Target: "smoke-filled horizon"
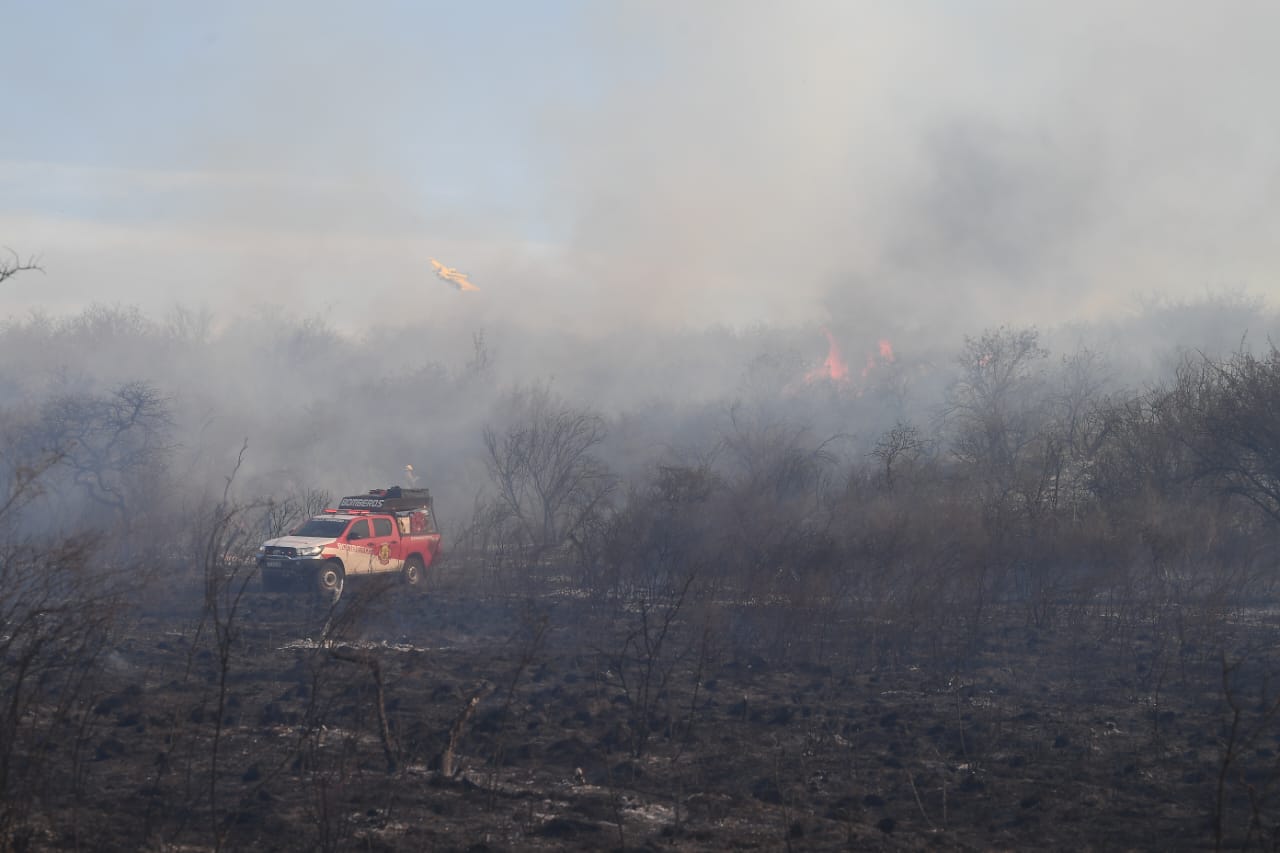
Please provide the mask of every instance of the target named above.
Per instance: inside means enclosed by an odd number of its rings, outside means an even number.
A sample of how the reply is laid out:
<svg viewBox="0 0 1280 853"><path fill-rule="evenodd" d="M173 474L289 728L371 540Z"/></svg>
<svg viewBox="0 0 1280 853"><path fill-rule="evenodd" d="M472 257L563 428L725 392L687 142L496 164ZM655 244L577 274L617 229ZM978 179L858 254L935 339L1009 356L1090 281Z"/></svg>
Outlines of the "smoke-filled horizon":
<svg viewBox="0 0 1280 853"><path fill-rule="evenodd" d="M0 244L39 258L47 273L6 281L0 316L72 315L97 302L136 305L153 316L175 304L207 306L217 318L322 316L331 327L357 334L414 323L475 329L538 328L592 341L648 331L807 325L853 328L873 339L902 328L946 337L989 326L1108 321L1154 295L1178 301L1223 289L1274 298L1278 117L1258 106L1280 63L1268 41L1280 12L1264 4L1141 3L1056 9L1009 3L655 5L559 3L501 9L452 4L362 8L309 4L196 8L140 3L81 9L73 20L39 4L8 10L6 28L19 36L0 59L0 90L12 116L0 147ZM480 291L462 293L433 275L429 257L468 274Z"/></svg>
<svg viewBox="0 0 1280 853"><path fill-rule="evenodd" d="M199 494L221 489L234 469L238 493L257 498L317 488L336 495L403 482L406 464L436 494L442 519L457 531L494 489L485 442L486 429L500 432L525 417L511 407L521 396L543 388L566 410L601 418L601 443L593 452L607 470L627 483L642 484L662 465L701 465L723 455L737 436L778 433L826 449L856 468L892 428L906 424L942 440L949 398L962 374L961 359L990 329L971 328L942 339L900 328L875 337L856 324L761 326L743 332L722 326L603 340L525 326L468 329L441 323L354 335L334 328L320 316L299 319L244 315L223 320L190 308L152 317L136 307L99 305L69 317L41 316L0 324L0 435L12 451L6 464L27 464L78 445L61 424L111 407L118 390L140 383L156 403L157 435L163 435L175 493ZM1172 380L1184 354L1222 360L1239 351L1266 352L1276 315L1259 302L1228 294L1183 303L1159 302L1109 324L1069 324L1032 331L1045 351L1037 370L1050 388L1066 369L1081 369L1097 405ZM75 506L81 488L68 486L58 498Z"/></svg>

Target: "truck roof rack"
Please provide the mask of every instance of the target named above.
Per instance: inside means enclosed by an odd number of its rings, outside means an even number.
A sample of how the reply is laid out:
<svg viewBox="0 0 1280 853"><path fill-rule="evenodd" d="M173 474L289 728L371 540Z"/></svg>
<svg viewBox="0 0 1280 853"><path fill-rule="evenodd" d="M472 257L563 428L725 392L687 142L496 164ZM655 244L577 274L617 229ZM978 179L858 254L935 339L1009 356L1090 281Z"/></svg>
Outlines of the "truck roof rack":
<svg viewBox="0 0 1280 853"><path fill-rule="evenodd" d="M429 489L412 489L393 486L387 489L372 489L366 494L343 497L338 504L338 510L354 510L398 512L420 509L432 510L432 500Z"/></svg>

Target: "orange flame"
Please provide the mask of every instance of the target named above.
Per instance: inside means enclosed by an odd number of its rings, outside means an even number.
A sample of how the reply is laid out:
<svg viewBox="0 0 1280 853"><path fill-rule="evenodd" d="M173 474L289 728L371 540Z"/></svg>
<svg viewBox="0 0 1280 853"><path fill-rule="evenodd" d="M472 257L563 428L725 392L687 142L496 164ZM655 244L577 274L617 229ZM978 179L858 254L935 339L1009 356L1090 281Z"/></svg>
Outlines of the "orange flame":
<svg viewBox="0 0 1280 853"><path fill-rule="evenodd" d="M811 383L824 378L839 383L849 382L849 368L842 356L839 347L828 329L823 328L823 332L827 339L829 346L828 353L822 365L808 372L805 378L806 382Z"/></svg>
<svg viewBox="0 0 1280 853"><path fill-rule="evenodd" d="M804 379L808 385L823 379L846 386L851 380L851 373L848 363L844 360L839 347L830 331L824 327L823 332L828 341L828 353L823 363L806 373ZM877 367L893 364L896 358L891 342L883 338L878 341L876 349L867 354L865 365L860 372L861 378L866 379Z"/></svg>
<svg viewBox="0 0 1280 853"><path fill-rule="evenodd" d="M876 353L872 353L868 354L866 363L861 373L862 378L866 378L878 364L892 364L895 360L895 355L890 341L881 338L878 342L878 358Z"/></svg>

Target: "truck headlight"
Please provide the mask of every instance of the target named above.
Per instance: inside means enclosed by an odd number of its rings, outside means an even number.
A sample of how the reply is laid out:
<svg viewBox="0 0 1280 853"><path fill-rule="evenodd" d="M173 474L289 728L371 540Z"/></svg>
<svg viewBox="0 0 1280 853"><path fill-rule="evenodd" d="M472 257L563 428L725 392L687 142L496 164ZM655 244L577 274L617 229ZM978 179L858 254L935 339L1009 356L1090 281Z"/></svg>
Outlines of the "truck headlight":
<svg viewBox="0 0 1280 853"><path fill-rule="evenodd" d="M311 557L318 556L322 551L324 547L317 545L315 546L311 546L299 548L296 550L299 557Z"/></svg>

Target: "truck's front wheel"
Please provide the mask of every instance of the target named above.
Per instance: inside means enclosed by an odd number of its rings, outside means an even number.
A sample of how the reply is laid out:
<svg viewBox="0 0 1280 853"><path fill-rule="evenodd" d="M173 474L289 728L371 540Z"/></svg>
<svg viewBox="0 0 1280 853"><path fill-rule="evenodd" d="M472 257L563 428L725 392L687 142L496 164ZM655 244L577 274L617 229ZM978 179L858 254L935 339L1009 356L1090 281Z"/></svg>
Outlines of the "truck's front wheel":
<svg viewBox="0 0 1280 853"><path fill-rule="evenodd" d="M336 601L341 596L344 586L345 574L341 563L335 560L331 560L324 563L317 571L317 592Z"/></svg>
<svg viewBox="0 0 1280 853"><path fill-rule="evenodd" d="M414 589L420 591L425 587L425 568L422 559L417 556L411 556L405 561L402 572L402 576L405 584Z"/></svg>

